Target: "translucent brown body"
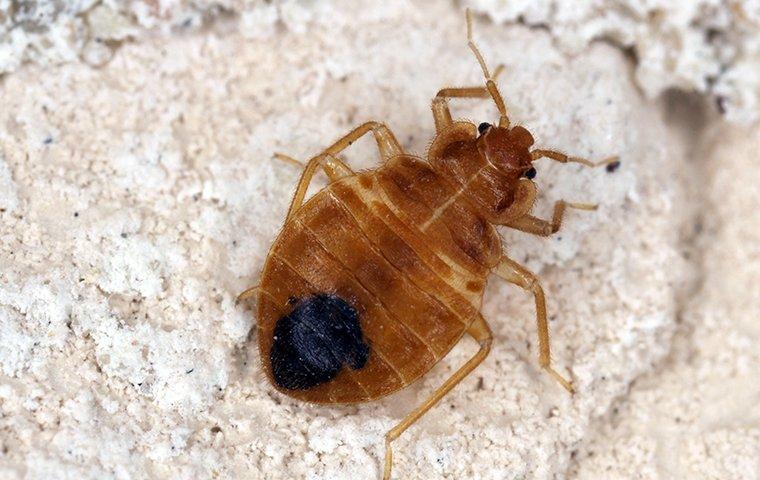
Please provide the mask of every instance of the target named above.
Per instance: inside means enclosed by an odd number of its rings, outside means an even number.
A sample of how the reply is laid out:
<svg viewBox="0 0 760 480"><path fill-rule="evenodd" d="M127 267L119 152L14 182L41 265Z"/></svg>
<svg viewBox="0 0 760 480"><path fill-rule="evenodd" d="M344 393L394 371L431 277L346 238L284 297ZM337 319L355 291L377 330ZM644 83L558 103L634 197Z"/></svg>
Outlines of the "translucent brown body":
<svg viewBox="0 0 760 480"><path fill-rule="evenodd" d="M458 124L452 128L468 133L469 138L447 145L445 149L431 149L441 161L429 163L409 155L397 156L381 167L336 181L315 195L299 209L283 230L271 249L260 286L259 317L259 345L263 363L271 378L269 355L274 325L291 307L288 300L331 291L347 301L360 313L362 330L371 348L368 365L359 370L344 369L331 381L306 391L284 391L289 395L311 402L338 403L368 401L399 390L424 374L454 346L478 315L487 275L500 259L501 242L494 228L467 199L473 196L494 199L493 210L509 191L497 192L497 185L506 185L505 181L493 184L488 181L502 176L478 154L476 143L477 130L473 124ZM442 171L449 156L471 167L460 183Z"/></svg>
<svg viewBox="0 0 760 480"><path fill-rule="evenodd" d="M592 166L612 164L614 157L596 164L552 150L531 149L534 139L524 127L510 125L503 99L480 54L471 39L470 21L468 16L468 39L486 77L486 87L443 88L431 103L437 133L425 160L403 152L391 131L383 123L366 122L350 132L306 163L284 226L267 257L260 284L243 292L239 298L258 296L258 339L263 368L272 384L284 394L313 403L351 403L373 400L403 388L422 376L466 334L478 342L479 350L387 434L383 479L390 479L393 458L391 443L472 372L489 354L493 336L480 310L484 286L491 273L531 293L535 298L539 365L572 394L572 384L552 367L545 297L537 277L504 254L496 224L545 237L559 230L566 207L593 210L596 206L557 201L551 221L530 215L537 189L532 180L536 173L531 162L543 158ZM453 122L449 111L448 98L491 98L500 112L498 125ZM377 169L355 173L336 156L366 133L373 133L381 158ZM331 183L304 203L309 185L318 168L326 173ZM278 157L298 163L282 154Z"/></svg>

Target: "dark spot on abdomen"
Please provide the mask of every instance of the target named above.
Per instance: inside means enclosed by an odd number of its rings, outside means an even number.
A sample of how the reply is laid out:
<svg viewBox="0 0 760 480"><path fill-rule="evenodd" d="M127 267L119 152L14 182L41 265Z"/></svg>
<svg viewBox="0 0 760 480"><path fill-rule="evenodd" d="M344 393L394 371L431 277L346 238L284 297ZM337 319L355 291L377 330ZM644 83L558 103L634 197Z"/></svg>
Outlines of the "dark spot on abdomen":
<svg viewBox="0 0 760 480"><path fill-rule="evenodd" d="M274 337L270 355L273 377L276 384L282 388L289 390L304 390L332 380L346 364L353 370L361 369L366 364L369 354L369 347L363 340L357 311L342 299L334 295L318 294L298 301L293 311L278 320L274 330Z"/></svg>

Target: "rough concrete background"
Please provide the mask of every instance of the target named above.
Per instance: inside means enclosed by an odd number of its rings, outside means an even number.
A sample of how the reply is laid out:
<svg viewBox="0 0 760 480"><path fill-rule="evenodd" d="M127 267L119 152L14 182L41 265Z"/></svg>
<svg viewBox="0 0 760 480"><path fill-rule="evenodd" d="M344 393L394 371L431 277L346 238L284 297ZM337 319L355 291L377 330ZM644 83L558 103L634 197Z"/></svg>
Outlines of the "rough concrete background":
<svg viewBox="0 0 760 480"><path fill-rule="evenodd" d="M71 45L59 47L72 57L49 61L3 53L0 58L37 61L11 68L0 84L0 398L0 478L375 478L381 470L382 435L476 350L467 340L418 384L380 402L353 407L330 408L305 405L275 393L259 370L252 311L233 303L238 292L256 282L269 246L280 227L299 171L270 157L278 150L305 160L362 120L385 120L408 150L423 155L434 130L428 102L441 86L478 85L483 79L466 45L461 7L447 2L387 2L382 5L319 1L275 3L131 2L69 5L86 11L129 9L127 41L98 43L99 57ZM477 371L396 443L397 478L759 478L758 390L757 319L760 307L757 279L757 128L724 125L709 98L673 92L651 100L661 89L690 84L665 82L645 94L641 89L641 64L610 41L577 40L527 20L504 26L506 2L473 5L491 15L476 17L476 35L489 63L508 66L500 83L514 121L532 129L540 144L595 158L619 154L623 167L614 173L542 162L538 167L542 197L536 212L546 217L555 199L599 202L598 212L570 212L560 235L544 240L502 230L508 252L540 274L548 296L556 367L572 375L579 393L571 397L537 368L533 300L524 292L495 280L487 288L483 311L497 335L493 353ZM483 101L456 102L454 114L480 121L495 119L495 109ZM361 140L345 155L352 166L371 167L377 160L370 141ZM34 34L9 23L5 39ZM178 11L206 12L188 26ZM560 7L546 10L561 25ZM745 85L737 99L758 94ZM714 1L716 11L736 11ZM61 9L49 25L67 17ZM753 2L733 2L747 11Z"/></svg>
<svg viewBox="0 0 760 480"><path fill-rule="evenodd" d="M758 315L760 311L760 245L758 241L760 192L756 186L759 179L756 159L760 146L760 131L719 126L707 128L704 163L698 168L705 174L699 235L696 239L694 260L700 269L699 285L684 303L672 349L666 361L635 382L629 395L620 400L607 416L597 423L597 428L580 450L568 479L685 478L712 479L747 479L760 477L760 384L757 377L760 364Z"/></svg>
<svg viewBox="0 0 760 480"><path fill-rule="evenodd" d="M499 24L520 24L550 32L555 45L565 54L576 55L595 42L609 43L625 50L635 61L633 79L651 100L669 88L698 91L709 96L730 120L747 123L760 119L760 40L757 33L760 28L760 3L756 0L466 0L460 3L483 13ZM358 28L371 2L358 2L357 7L341 8L341 2L282 0L0 0L0 73L14 71L26 61L47 65L80 60L93 65L102 65L110 60L117 49L126 42L147 40L154 35L186 34L222 22L228 22L246 36L266 37L277 20L296 32L306 34L312 17L330 18L335 7L356 13L350 21Z"/></svg>

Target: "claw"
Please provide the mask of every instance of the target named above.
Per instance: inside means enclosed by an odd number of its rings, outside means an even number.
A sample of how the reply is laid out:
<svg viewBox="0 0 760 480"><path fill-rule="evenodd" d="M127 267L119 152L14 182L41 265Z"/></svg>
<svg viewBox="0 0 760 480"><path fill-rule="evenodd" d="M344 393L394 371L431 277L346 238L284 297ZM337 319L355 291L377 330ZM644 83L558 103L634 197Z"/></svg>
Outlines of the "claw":
<svg viewBox="0 0 760 480"><path fill-rule="evenodd" d="M575 394L575 390L570 381L566 379L552 368L551 366L544 367L544 369L559 383L571 394Z"/></svg>

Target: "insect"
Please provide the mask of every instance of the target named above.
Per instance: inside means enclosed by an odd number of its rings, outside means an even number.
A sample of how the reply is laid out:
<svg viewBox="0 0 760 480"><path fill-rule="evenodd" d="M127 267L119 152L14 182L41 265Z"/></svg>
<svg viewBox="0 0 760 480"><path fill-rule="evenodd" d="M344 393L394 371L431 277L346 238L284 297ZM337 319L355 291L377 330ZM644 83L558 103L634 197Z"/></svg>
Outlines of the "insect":
<svg viewBox="0 0 760 480"><path fill-rule="evenodd" d="M533 161L543 158L592 166L617 164L615 157L597 163L545 149L531 149L535 139L523 126L512 126L500 92L472 38L472 20L467 11L467 41L485 76L485 86L441 89L432 101L436 135L424 160L404 152L387 125L371 121L360 125L306 163L282 229L267 257L259 285L244 291L238 299L258 296L258 340L263 369L277 391L307 402L337 404L371 401L400 390L423 376L467 334L479 342L479 350L432 394L385 435L384 480L391 477L393 442L481 363L491 350L493 334L480 312L484 286L491 273L532 293L535 299L539 344L539 365L572 394L572 383L552 367L544 292L534 274L504 254L496 226L504 226L543 237L559 231L566 207L592 211L597 206L558 201L550 221L530 215L537 193ZM454 121L449 111L448 98L491 98L500 114L497 124ZM368 132L374 136L382 163L377 169L354 173L337 155ZM306 190L319 168L327 174L329 184L305 202Z"/></svg>

